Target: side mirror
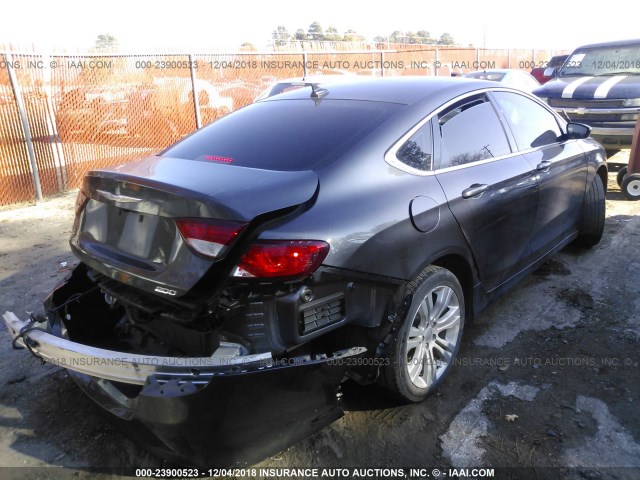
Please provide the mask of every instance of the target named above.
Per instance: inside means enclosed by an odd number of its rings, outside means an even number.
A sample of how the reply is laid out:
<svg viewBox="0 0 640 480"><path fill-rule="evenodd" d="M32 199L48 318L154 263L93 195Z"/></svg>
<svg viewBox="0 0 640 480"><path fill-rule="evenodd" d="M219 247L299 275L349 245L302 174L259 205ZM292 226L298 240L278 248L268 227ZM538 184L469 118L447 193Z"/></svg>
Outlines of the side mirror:
<svg viewBox="0 0 640 480"><path fill-rule="evenodd" d="M591 133L591 127L583 124L571 122L567 124L567 132L565 138L568 139L585 139L589 137Z"/></svg>
<svg viewBox="0 0 640 480"><path fill-rule="evenodd" d="M544 70L543 75L546 78L550 78L554 77L556 72L556 68L554 67L549 67Z"/></svg>

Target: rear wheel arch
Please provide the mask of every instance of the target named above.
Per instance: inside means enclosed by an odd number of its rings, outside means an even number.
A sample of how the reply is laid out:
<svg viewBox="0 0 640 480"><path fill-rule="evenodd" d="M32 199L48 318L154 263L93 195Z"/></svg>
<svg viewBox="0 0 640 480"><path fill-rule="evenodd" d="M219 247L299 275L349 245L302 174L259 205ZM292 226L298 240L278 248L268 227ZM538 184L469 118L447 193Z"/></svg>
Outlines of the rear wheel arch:
<svg viewBox="0 0 640 480"><path fill-rule="evenodd" d="M385 314L383 318L377 327L381 329L382 337L380 340L383 344L388 342L388 332L386 329L390 324L399 315L403 315L411 299L411 295L407 296L407 292L413 292L415 289L413 285L418 278L430 267L438 267L443 268L451 272L457 279L461 286L464 296L467 321L472 322L475 315L473 292L474 292L474 287L478 282L478 275L474 265L470 263L470 259L467 259L461 251L448 252L437 255L425 262L413 276L411 280L408 280L397 288L394 294L390 296L386 309Z"/></svg>
<svg viewBox="0 0 640 480"><path fill-rule="evenodd" d="M465 300L465 307L467 314L467 321L472 322L474 318L473 299L473 287L476 282L474 272L471 266L463 256L456 254L447 254L431 262L432 265L444 268L453 273L459 281L463 291Z"/></svg>
<svg viewBox="0 0 640 480"><path fill-rule="evenodd" d="M391 329L382 344L383 349L380 353L385 361L378 370L378 381L380 385L404 400L414 402L422 400L436 389L452 367L459 349L466 316L466 303L460 303L461 297L466 298L462 285L455 274L446 268L431 264L412 280L401 287L403 301L396 313L390 318L392 322Z"/></svg>

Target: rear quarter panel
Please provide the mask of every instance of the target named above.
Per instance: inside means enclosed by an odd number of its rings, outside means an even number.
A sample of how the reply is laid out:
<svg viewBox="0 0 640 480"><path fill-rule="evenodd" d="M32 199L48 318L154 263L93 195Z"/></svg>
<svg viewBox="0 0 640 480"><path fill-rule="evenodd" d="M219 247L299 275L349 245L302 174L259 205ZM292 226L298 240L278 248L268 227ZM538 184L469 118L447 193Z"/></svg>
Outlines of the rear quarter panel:
<svg viewBox="0 0 640 480"><path fill-rule="evenodd" d="M379 150L362 148L352 154L358 159L347 160L332 168L319 173L320 181L319 193L315 203L309 210L290 221L262 233L262 238L293 238L325 240L332 246L324 265L405 280L412 279L435 258L448 253L456 253L470 260L467 244L447 205L442 189L434 176L418 176L407 173L387 164ZM410 215L410 204L415 197L429 197L414 214L419 222L432 224L433 228L430 232L421 232L415 227Z"/></svg>

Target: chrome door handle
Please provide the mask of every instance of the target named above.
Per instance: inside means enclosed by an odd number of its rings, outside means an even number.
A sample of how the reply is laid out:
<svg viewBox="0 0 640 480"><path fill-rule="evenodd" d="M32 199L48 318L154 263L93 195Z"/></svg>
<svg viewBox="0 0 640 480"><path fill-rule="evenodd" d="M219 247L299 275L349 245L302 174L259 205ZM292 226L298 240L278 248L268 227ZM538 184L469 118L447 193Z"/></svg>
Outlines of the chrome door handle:
<svg viewBox="0 0 640 480"><path fill-rule="evenodd" d="M485 184L474 184L462 191L462 198L469 198L474 197L479 195L485 191L489 188L489 185Z"/></svg>
<svg viewBox="0 0 640 480"><path fill-rule="evenodd" d="M536 169L544 171L544 170L548 170L552 164L552 162L548 161L543 161L537 165Z"/></svg>

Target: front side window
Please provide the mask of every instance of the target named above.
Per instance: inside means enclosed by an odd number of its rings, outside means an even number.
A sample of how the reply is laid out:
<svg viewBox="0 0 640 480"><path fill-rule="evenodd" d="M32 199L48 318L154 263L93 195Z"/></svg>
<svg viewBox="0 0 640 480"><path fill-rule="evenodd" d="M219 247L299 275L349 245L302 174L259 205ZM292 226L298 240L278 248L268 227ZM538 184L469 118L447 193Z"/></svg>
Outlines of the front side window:
<svg viewBox="0 0 640 480"><path fill-rule="evenodd" d="M431 170L432 166L432 146L431 123L428 122L418 129L397 151L396 156L399 161L416 170L427 171Z"/></svg>
<svg viewBox="0 0 640 480"><path fill-rule="evenodd" d="M495 111L485 95L478 95L461 100L442 111L438 116L438 125L442 139L442 149L439 168L444 168L466 164L509 154L511 150L502 125Z"/></svg>
<svg viewBox="0 0 640 480"><path fill-rule="evenodd" d="M562 132L554 115L543 107L530 99L516 93L504 92L494 92L499 107L510 126L519 150L521 151L558 142Z"/></svg>

